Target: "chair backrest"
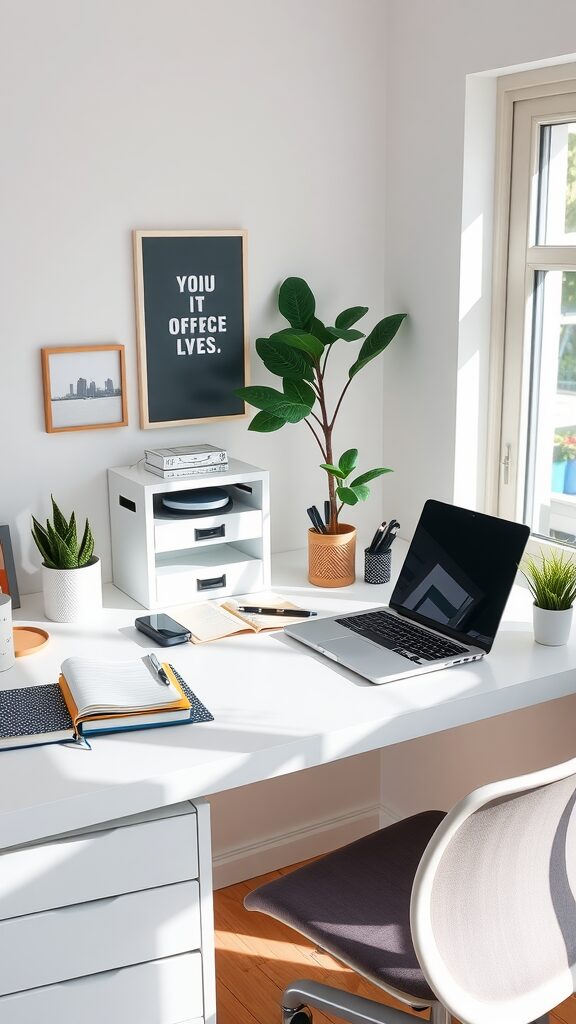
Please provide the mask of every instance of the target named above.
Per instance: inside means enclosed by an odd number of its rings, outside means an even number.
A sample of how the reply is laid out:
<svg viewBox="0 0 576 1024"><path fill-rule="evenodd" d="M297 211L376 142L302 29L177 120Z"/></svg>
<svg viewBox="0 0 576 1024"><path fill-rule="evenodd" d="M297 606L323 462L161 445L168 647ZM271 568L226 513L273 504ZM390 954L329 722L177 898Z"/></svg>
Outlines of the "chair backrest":
<svg viewBox="0 0 576 1024"><path fill-rule="evenodd" d="M550 1011L573 992L576 973L576 758L564 764L477 789L457 804L443 820L424 853L414 881L411 904L411 933L423 972L440 1001L461 1020L469 1024L527 1024Z"/></svg>

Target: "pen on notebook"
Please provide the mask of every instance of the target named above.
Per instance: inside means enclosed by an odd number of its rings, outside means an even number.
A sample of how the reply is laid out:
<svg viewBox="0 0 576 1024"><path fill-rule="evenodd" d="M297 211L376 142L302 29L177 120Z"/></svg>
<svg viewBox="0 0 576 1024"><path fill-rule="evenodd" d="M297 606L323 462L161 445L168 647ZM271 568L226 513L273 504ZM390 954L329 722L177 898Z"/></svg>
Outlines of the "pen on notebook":
<svg viewBox="0 0 576 1024"><path fill-rule="evenodd" d="M309 617L316 616L318 612L302 609L282 608L274 607L252 606L240 605L237 610L240 612L256 614L293 617Z"/></svg>
<svg viewBox="0 0 576 1024"><path fill-rule="evenodd" d="M170 681L165 671L153 652L147 655L147 657L155 673L164 685L170 686Z"/></svg>

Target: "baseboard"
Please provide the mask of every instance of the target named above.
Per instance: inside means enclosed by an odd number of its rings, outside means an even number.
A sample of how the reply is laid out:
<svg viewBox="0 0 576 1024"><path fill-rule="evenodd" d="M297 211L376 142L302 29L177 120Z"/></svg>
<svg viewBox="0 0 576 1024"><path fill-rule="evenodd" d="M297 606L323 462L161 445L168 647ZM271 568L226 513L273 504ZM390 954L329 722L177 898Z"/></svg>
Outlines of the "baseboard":
<svg viewBox="0 0 576 1024"><path fill-rule="evenodd" d="M403 816L396 811L381 803L379 805L379 827L384 828L398 821Z"/></svg>
<svg viewBox="0 0 576 1024"><path fill-rule="evenodd" d="M354 811L290 830L284 833L266 837L256 842L248 842L231 849L213 852L214 889L220 888L330 851L381 827L382 817L389 812L379 804L373 804Z"/></svg>

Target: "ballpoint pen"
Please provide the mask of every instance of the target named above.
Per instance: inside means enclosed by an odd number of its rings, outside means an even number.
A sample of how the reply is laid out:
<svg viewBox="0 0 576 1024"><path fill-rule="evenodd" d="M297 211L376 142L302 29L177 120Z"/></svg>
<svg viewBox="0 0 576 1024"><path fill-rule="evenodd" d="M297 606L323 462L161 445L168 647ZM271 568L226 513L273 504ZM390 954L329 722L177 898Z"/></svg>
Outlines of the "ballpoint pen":
<svg viewBox="0 0 576 1024"><path fill-rule="evenodd" d="M326 533L327 531L321 518L316 506L312 506L307 509L307 513L313 525L315 530L319 533Z"/></svg>
<svg viewBox="0 0 576 1024"><path fill-rule="evenodd" d="M377 528L368 549L370 553L374 553L377 547L386 526L386 521L383 521L381 525Z"/></svg>
<svg viewBox="0 0 576 1024"><path fill-rule="evenodd" d="M389 550L399 528L400 528L400 524L393 520L384 533L376 549L376 553L381 554L386 551Z"/></svg>
<svg viewBox="0 0 576 1024"><path fill-rule="evenodd" d="M150 652L147 656L150 663L155 673L163 684L168 686L170 685L170 681L164 669L154 653Z"/></svg>
<svg viewBox="0 0 576 1024"><path fill-rule="evenodd" d="M275 607L251 606L242 605L236 609L240 612L275 616L298 617L309 617L316 616L318 612L302 609L281 608Z"/></svg>
<svg viewBox="0 0 576 1024"><path fill-rule="evenodd" d="M325 499L324 504L324 518L326 526L328 526L330 522L331 514L330 501Z"/></svg>

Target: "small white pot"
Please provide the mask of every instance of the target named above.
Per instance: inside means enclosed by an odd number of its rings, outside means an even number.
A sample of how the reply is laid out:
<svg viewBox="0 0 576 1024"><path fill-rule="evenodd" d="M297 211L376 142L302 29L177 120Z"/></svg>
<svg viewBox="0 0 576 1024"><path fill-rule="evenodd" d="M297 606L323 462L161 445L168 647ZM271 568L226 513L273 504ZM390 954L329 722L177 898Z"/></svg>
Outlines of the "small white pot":
<svg viewBox="0 0 576 1024"><path fill-rule="evenodd" d="M565 610L558 610L544 609L533 605L533 616L534 638L537 643L550 646L559 646L567 643L569 638L572 623L573 607Z"/></svg>
<svg viewBox="0 0 576 1024"><path fill-rule="evenodd" d="M102 608L101 563L97 557L93 557L86 566L69 569L51 569L42 564L42 578L45 616L49 619L56 622L81 622L89 619Z"/></svg>

